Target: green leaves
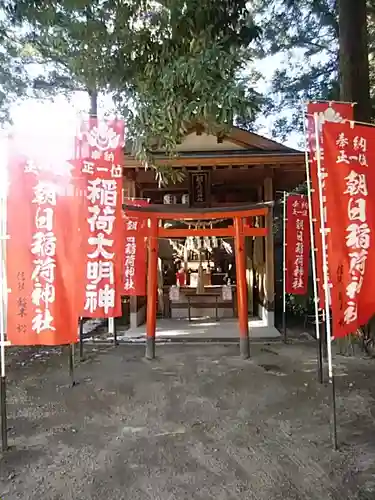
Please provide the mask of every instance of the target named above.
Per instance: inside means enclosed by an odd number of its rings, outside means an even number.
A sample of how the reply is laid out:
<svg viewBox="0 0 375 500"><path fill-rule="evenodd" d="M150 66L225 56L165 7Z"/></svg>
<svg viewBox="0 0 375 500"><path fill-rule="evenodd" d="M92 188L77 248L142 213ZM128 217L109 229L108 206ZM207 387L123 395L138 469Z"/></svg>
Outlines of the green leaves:
<svg viewBox="0 0 375 500"><path fill-rule="evenodd" d="M252 12L259 23L262 33L256 54L260 57L277 54L283 62L279 62L273 73L271 93L273 98L267 109L267 113L280 116L274 124L273 134L283 139L292 131L302 127L301 110L302 103L310 99L339 99L338 42L338 24L335 0L254 0ZM283 116L288 109L288 117Z"/></svg>
<svg viewBox="0 0 375 500"><path fill-rule="evenodd" d="M339 50L339 31L337 7L337 0L255 0L252 4L252 12L259 23L262 33L256 55L262 57L272 54L279 54L283 61L273 73L272 85L273 101L266 111L275 115L281 115L288 108L287 118L275 121L273 134L285 139L291 129L302 128L300 105L310 99L319 99L336 100L340 99ZM372 96L375 103L375 66L372 54L375 50L375 0L368 0L368 35L370 59L370 77L372 85Z"/></svg>
<svg viewBox="0 0 375 500"><path fill-rule="evenodd" d="M236 117L244 122L253 120L259 108L259 101L249 85L240 80L239 75L250 59L249 44L260 35L248 11L244 0L129 0L125 1L109 0L7 0L5 8L9 19L25 31L30 54L42 60L54 63L53 71L43 79L47 87L51 88L53 82L66 88L86 88L111 93L120 111L126 118L129 138L134 145L134 154L152 168L156 168L153 156L156 149L164 150L167 156L173 157L178 145L190 124L201 123L209 130L218 130L233 123ZM168 170L158 166L158 176L165 177ZM38 87L44 83L39 79Z"/></svg>

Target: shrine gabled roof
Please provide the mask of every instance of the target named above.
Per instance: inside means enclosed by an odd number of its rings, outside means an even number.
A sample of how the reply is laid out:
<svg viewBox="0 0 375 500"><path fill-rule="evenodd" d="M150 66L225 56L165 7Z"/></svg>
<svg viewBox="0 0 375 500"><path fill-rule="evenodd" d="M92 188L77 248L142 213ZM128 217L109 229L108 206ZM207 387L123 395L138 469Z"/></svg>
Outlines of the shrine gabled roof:
<svg viewBox="0 0 375 500"><path fill-rule="evenodd" d="M299 151L291 149L283 150L284 151L276 150L261 150L253 148L252 149L230 150L208 151L183 151L178 153L178 157L185 158L194 158L198 157L202 158L231 157L241 157L239 156L247 157L252 156L257 156L261 155L266 158L269 156L273 156L275 155L280 156L285 155L292 156L294 155L300 157L303 153ZM162 152L153 154L157 158L166 158L166 155Z"/></svg>
<svg viewBox="0 0 375 500"><path fill-rule="evenodd" d="M298 170L304 170L305 161L304 152L294 149L250 131L233 126L228 132L216 135L208 133L201 128L194 127L187 132L184 138L178 146L174 157L167 156L162 150L152 152L157 163L178 167L215 167L254 165L274 165L281 169L287 164ZM142 168L141 162L128 153L124 163L124 168Z"/></svg>
<svg viewBox="0 0 375 500"><path fill-rule="evenodd" d="M253 132L234 126L226 133L216 135L204 132L195 127L189 129L181 143L177 148L177 153L182 156L192 155L193 156L228 156L231 154L242 154L246 155L253 154L294 154L302 154L298 150L291 148L271 139L262 136ZM131 144L129 143L126 148L128 156L130 156ZM163 157L163 150L152 152Z"/></svg>
<svg viewBox="0 0 375 500"><path fill-rule="evenodd" d="M291 148L271 139L265 137L250 131L234 126L228 134L224 135L223 139L236 144L246 150L253 150L259 152L259 150L267 151L271 151L275 153L279 152L300 153L298 150Z"/></svg>

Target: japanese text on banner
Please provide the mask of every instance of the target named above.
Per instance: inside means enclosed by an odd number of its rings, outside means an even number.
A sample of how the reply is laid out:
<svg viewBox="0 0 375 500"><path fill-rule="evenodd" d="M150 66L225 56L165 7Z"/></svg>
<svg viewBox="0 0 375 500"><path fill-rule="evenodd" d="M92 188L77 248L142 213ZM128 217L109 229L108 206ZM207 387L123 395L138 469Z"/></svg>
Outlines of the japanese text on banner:
<svg viewBox="0 0 375 500"><path fill-rule="evenodd" d="M287 215L286 230L286 260L285 264L286 268L286 292L298 295L307 293L309 264L309 218L307 197L303 195L290 195L287 199L287 207L286 211Z"/></svg>
<svg viewBox="0 0 375 500"><path fill-rule="evenodd" d="M329 263L333 279L332 298L332 305L334 324L334 336L342 336L353 332L370 319L375 310L375 302L371 289L375 267L375 260L370 251L375 227L374 181L375 177L372 166L375 165L375 156L369 145L375 140L375 132L373 127L347 124L330 124L324 127L324 144L327 164L330 169L330 177L327 183L327 218L332 237L333 245Z"/></svg>
<svg viewBox="0 0 375 500"><path fill-rule="evenodd" d="M7 277L10 290L8 305L8 338L13 345L57 345L75 342L77 338L77 319L78 309L73 279L75 271L74 235L73 231L74 223L75 197L67 195L74 192L68 178L54 174L50 171L22 157L12 157L9 166L10 187L7 207L9 240L7 244ZM34 168L29 168L32 163Z"/></svg>
<svg viewBox="0 0 375 500"><path fill-rule="evenodd" d="M323 210L325 222L327 222L326 205L326 183L329 173L329 169L326 164L324 156L323 137L323 125L326 123L341 123L345 120L353 120L353 104L341 103L316 102L318 103L309 103L307 107L307 139L309 150L309 156L312 196L312 215L314 231L314 239L316 255L316 267L318 290L320 302L320 307L324 309L324 299L323 260L320 213L319 192L317 165L317 149L316 138L318 137L320 145L321 157L321 177L323 197ZM326 247L325 252L329 254L331 237L329 233L326 233ZM317 114L319 130L315 132L315 113ZM329 282L331 281L329 276Z"/></svg>
<svg viewBox="0 0 375 500"><path fill-rule="evenodd" d="M137 216L136 213L125 213L125 241L124 264L124 294L131 296L146 296L146 242L147 220L143 217ZM134 206L144 206L148 204L148 200L141 200L126 200L125 204Z"/></svg>
<svg viewBox="0 0 375 500"><path fill-rule="evenodd" d="M122 237L122 218L121 205L122 183L122 163L123 122L99 122L95 119L91 119L81 126L81 132L77 137L78 146L76 150L89 156L79 159L80 173L87 204L83 230L86 235L86 278L84 304L82 314L86 317L113 317L121 315L121 283L123 242Z"/></svg>
<svg viewBox="0 0 375 500"><path fill-rule="evenodd" d="M36 258L33 263L34 267L32 274L33 288L31 299L36 308L35 314L32 320L32 327L38 334L43 330L55 330L54 319L50 310L50 305L55 302L55 278L54 273L56 266L56 237L54 231L54 211L57 201L56 186L52 183L44 182L39 180L34 189L34 196L32 203L36 203L35 226L35 230L32 241L31 252Z"/></svg>

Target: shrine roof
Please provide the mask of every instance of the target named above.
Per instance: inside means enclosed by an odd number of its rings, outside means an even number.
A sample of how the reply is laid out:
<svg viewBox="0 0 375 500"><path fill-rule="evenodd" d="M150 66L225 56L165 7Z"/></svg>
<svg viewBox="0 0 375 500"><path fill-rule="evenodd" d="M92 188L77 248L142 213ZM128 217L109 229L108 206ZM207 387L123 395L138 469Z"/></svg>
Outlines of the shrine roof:
<svg viewBox="0 0 375 500"><path fill-rule="evenodd" d="M176 150L176 157L170 158L161 150L153 150L154 158L158 161L176 166L190 166L194 166L197 161L208 166L212 163L214 165L238 165L242 163L259 164L298 164L299 168L304 168L304 152L294 149L250 131L237 127L233 127L226 133L216 135L204 132L195 126L188 131ZM125 163L125 168L140 167L140 163L131 155L127 153Z"/></svg>

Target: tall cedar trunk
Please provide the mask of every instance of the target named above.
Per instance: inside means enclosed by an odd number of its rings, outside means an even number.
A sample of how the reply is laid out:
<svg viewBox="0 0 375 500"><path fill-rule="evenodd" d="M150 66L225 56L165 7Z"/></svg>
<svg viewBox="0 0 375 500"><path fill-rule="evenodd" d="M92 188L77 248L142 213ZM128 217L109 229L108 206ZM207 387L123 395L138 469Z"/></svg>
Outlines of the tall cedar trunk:
<svg viewBox="0 0 375 500"><path fill-rule="evenodd" d="M364 122L370 121L371 115L368 51L367 26L367 16L366 0L338 0L339 12L339 31L340 53L340 96L343 101L356 102L355 111L355 119Z"/></svg>

